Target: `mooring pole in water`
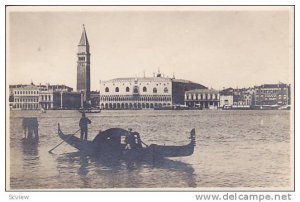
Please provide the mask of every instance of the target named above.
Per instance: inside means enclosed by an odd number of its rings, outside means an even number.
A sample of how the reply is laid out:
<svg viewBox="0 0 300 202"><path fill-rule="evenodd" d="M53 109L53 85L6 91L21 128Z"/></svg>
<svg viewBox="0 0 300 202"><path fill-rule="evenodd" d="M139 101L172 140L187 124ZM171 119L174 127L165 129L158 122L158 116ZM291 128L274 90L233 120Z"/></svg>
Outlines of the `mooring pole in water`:
<svg viewBox="0 0 300 202"><path fill-rule="evenodd" d="M38 126L38 122L36 117L26 117L28 118L23 118L22 127L23 125L24 133L24 140L29 141L27 142L32 142L37 143L39 139Z"/></svg>

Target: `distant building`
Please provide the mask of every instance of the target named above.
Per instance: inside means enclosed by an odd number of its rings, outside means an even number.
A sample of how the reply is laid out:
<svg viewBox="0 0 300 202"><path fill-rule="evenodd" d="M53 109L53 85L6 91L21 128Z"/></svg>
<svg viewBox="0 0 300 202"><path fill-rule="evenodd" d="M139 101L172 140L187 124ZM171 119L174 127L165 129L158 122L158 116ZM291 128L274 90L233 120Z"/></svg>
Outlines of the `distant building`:
<svg viewBox="0 0 300 202"><path fill-rule="evenodd" d="M88 102L90 99L90 48L86 32L84 25L83 26L83 30L82 35L80 41L78 45L78 49L77 58L78 56L77 65L77 91L79 92L83 92L84 94L84 102Z"/></svg>
<svg viewBox="0 0 300 202"><path fill-rule="evenodd" d="M223 108L225 106L232 106L233 104L233 95L221 95L220 93L220 102L219 107Z"/></svg>
<svg viewBox="0 0 300 202"><path fill-rule="evenodd" d="M239 104L239 105L248 106L250 107L252 104L252 94L248 93L243 93L241 97L242 97L242 99Z"/></svg>
<svg viewBox="0 0 300 202"><path fill-rule="evenodd" d="M96 108L100 107L100 91L91 91L90 96L90 103L92 108Z"/></svg>
<svg viewBox="0 0 300 202"><path fill-rule="evenodd" d="M219 93L217 90L211 89L194 89L196 90L192 90L185 92L185 105L187 105L189 107L204 109L215 109L219 107Z"/></svg>
<svg viewBox="0 0 300 202"><path fill-rule="evenodd" d="M9 85L10 92L10 96L13 101L10 104L13 109L30 110L34 110L42 108L45 109L78 109L82 106L83 102L82 103L83 97L83 93L79 92L72 92L72 88L65 85L52 85L48 84L44 85L35 85L32 83L29 85Z"/></svg>
<svg viewBox="0 0 300 202"><path fill-rule="evenodd" d="M281 106L286 105L290 105L291 101L290 100L291 95L290 91L290 85L281 83L279 84L266 84L259 86L255 86L254 89L254 105L257 106L266 106L279 105Z"/></svg>
<svg viewBox="0 0 300 202"><path fill-rule="evenodd" d="M13 95L13 103L12 107L13 109L30 110L35 110L40 108L39 105L39 89L37 86L31 85L21 85L20 87L12 89Z"/></svg>
<svg viewBox="0 0 300 202"><path fill-rule="evenodd" d="M164 77L158 72L156 76L150 77L139 77L119 78L100 82L100 104L101 108L106 109L139 109L143 108L147 109L151 108L172 107L173 105L177 105L184 104L184 93L188 90L199 88L207 88L205 86L190 81Z"/></svg>
<svg viewBox="0 0 300 202"><path fill-rule="evenodd" d="M60 91L57 91L53 92L53 109L69 109L67 110L74 109L72 110L82 108L83 104L83 98L84 94L81 92L74 92Z"/></svg>
<svg viewBox="0 0 300 202"><path fill-rule="evenodd" d="M227 89L223 89L223 90L219 92L220 96L219 98L220 102L219 103L219 107L224 108L225 106L232 107L233 105L233 93L234 89L233 88L229 88Z"/></svg>
<svg viewBox="0 0 300 202"><path fill-rule="evenodd" d="M56 91L72 92L73 90L74 89L70 87L65 85L52 85L48 84L44 85L39 84L41 85L36 85L41 89L45 89L50 90L55 92Z"/></svg>
<svg viewBox="0 0 300 202"><path fill-rule="evenodd" d="M100 104L101 108L106 109L133 109L150 108L168 106L172 106L172 81L170 78L156 77L132 77L130 78L119 78L100 82Z"/></svg>
<svg viewBox="0 0 300 202"><path fill-rule="evenodd" d="M52 85L48 84L46 85L38 85L40 95L39 98L39 103L41 108L46 109L50 109L59 108L58 106L54 104L54 97L57 93L54 92L72 92L73 88L69 87L65 85Z"/></svg>
<svg viewBox="0 0 300 202"><path fill-rule="evenodd" d="M208 88L202 85L191 81L180 79L172 79L172 99L173 105L184 105L185 103L185 92L188 91L196 89L206 89Z"/></svg>
<svg viewBox="0 0 300 202"><path fill-rule="evenodd" d="M44 89L40 89L39 92L40 96L39 94L39 103L41 108L46 109L53 109L53 90Z"/></svg>
<svg viewBox="0 0 300 202"><path fill-rule="evenodd" d="M253 95L254 91L253 88L246 88L238 89L228 88L221 91L220 92L220 107L222 107L223 109L224 106L236 108L250 108L252 104L253 100Z"/></svg>
<svg viewBox="0 0 300 202"><path fill-rule="evenodd" d="M14 90L17 89L23 88L29 86L33 85L33 83L29 84L31 85L25 84L9 85L9 99L10 105L12 108L14 101Z"/></svg>

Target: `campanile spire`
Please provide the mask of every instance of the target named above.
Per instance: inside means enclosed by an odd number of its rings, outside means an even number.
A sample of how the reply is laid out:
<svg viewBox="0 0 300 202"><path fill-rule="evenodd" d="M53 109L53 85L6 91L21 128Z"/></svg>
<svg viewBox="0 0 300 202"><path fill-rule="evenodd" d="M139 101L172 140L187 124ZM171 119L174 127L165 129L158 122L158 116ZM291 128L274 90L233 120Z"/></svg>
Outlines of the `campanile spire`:
<svg viewBox="0 0 300 202"><path fill-rule="evenodd" d="M81 37L78 45L77 62L77 91L83 92L84 94L84 100L82 101L86 102L90 100L90 48L86 32L85 26L83 23L83 29Z"/></svg>

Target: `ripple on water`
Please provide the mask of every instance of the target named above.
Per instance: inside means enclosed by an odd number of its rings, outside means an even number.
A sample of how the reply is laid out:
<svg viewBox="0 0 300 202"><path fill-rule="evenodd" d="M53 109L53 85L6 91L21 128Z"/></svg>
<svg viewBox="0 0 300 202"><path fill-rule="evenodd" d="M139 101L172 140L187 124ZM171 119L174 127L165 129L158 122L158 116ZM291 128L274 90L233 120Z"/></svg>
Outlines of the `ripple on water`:
<svg viewBox="0 0 300 202"><path fill-rule="evenodd" d="M61 124L62 129L67 133L74 133L78 128L78 122L81 114L76 111L49 111L43 113L28 111L10 111L10 185L12 189L41 189L84 188L102 189L109 188L206 188L237 188L241 187L252 188L260 187L265 188L292 187L290 159L290 128L289 111L224 111L220 110L208 111L172 111L138 110L136 111L103 111L99 114L88 115L92 122L89 128L89 139L93 139L99 131L114 127L129 128L139 132L143 141L148 144L154 143L170 145L174 144L178 145L185 144L190 141L188 137L191 129L195 127L197 144L193 156L168 159L158 162L129 162L112 159L106 160L100 160L89 157L83 157L75 153L77 151L64 143L55 150L53 155L48 153L50 149L61 141L57 136L57 123ZM23 136L22 121L23 117L37 117L39 122L40 141L36 148L28 148L20 143Z"/></svg>

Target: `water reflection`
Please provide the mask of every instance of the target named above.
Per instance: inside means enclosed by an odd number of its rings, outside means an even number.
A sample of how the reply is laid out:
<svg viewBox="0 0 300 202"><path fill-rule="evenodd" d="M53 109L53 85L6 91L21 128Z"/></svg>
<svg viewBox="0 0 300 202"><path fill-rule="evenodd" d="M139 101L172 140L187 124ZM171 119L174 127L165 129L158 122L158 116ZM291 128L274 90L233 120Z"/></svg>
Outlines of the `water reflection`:
<svg viewBox="0 0 300 202"><path fill-rule="evenodd" d="M128 188L141 187L137 185L148 183L148 186L143 187L155 187L158 185L153 181L166 181L166 184L172 184L173 187L197 187L194 171L193 167L189 164L179 161L164 158L152 160L154 159L136 160L132 160L116 158L96 157L87 156L79 152L63 154L57 157L57 168L60 174L64 174L66 171L70 173L77 173L81 182L81 188L112 188L116 187L120 188L124 187ZM93 180L96 180L98 177L102 179L103 184L99 184L99 179L97 182L97 187L93 186ZM177 183L169 183L170 180L180 181L181 186ZM162 175L162 173L169 173L169 175Z"/></svg>
<svg viewBox="0 0 300 202"><path fill-rule="evenodd" d="M23 154L23 158L26 166L26 162L30 162L29 164L34 165L32 164L37 163L38 165L39 159L39 154L38 149L39 141L38 122L37 117L30 117L28 118L23 118L22 123L22 127L24 131L24 136L21 140Z"/></svg>
<svg viewBox="0 0 300 202"><path fill-rule="evenodd" d="M37 117L26 117L28 118L23 118L22 124L24 132L24 135L23 142L27 142L32 144L37 143L38 143L39 139L38 124L38 122Z"/></svg>
<svg viewBox="0 0 300 202"><path fill-rule="evenodd" d="M89 171L88 170L88 164L89 166L88 157L85 155L81 154L79 157L79 164L80 166L78 170L78 174L81 176L85 176L87 175Z"/></svg>
<svg viewBox="0 0 300 202"><path fill-rule="evenodd" d="M38 153L38 144L36 143L32 143L27 141L23 139L22 142L22 149L24 156L36 156L40 155Z"/></svg>
<svg viewBox="0 0 300 202"><path fill-rule="evenodd" d="M136 161L109 159L97 159L86 156L81 156L77 153L67 154L75 150L68 145L62 144L53 155L47 152L52 148L61 140L57 137L57 122L64 123L65 131L74 131L74 126L78 126L78 111L49 111L43 114L32 111L10 111L10 132L9 136L10 164L9 176L11 189L71 189L86 188L93 189L118 188L183 188L196 187L200 188L211 187L218 188L241 187L254 188L258 187L271 188L290 187L293 182L290 165L291 153L291 142L294 136L290 136L290 111L224 111L220 110L212 111L155 111L141 110L135 111L105 111L99 114L94 114L90 116L93 123L90 128L91 139L98 133L99 129L103 130L114 127L127 128L133 128L141 134L143 140L148 144L185 144L187 135L183 135L183 131L189 132L191 128L196 127L197 135L197 144L194 154L188 157L176 158L152 161ZM34 144L21 141L24 137L23 118L37 117L38 125L39 141Z"/></svg>

